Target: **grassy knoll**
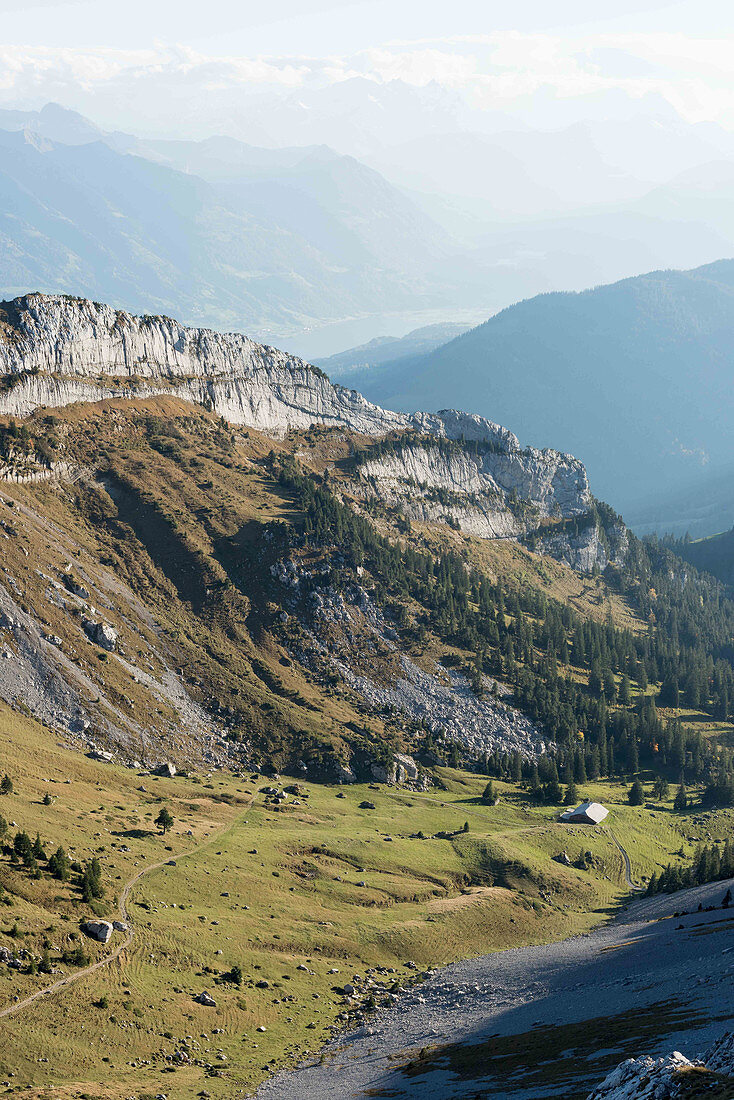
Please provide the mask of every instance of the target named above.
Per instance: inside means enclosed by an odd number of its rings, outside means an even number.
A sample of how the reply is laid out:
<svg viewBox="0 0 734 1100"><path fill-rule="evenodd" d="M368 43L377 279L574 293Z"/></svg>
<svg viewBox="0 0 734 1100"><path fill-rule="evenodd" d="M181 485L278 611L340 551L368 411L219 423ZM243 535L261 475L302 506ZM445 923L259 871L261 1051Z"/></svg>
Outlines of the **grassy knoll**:
<svg viewBox="0 0 734 1100"><path fill-rule="evenodd" d="M173 860L135 885L129 907L136 928L132 947L119 961L1 1021L0 1083L20 1096L189 1097L204 1089L216 1098L248 1093L271 1067L317 1048L344 1005L340 985L371 967L383 967L385 986L413 974L406 962L425 968L460 957L574 934L601 920L625 897L621 857L606 830L563 826L556 821L558 809L532 807L523 792L498 782L499 804L482 805L483 778L445 769L439 773L446 789L417 794L393 788L337 788L309 784L280 807L265 803L264 781L221 775L158 779L72 754L36 723L2 709L2 770L14 776L15 792L0 799L0 814L51 848L60 843L79 861L99 856L107 894L100 904L111 912L123 884L144 865ZM6 905L0 906L0 946L24 946L38 956L47 942L56 968L62 948L81 943L92 959L111 951L80 936L79 920L91 914L75 885L56 882L45 871L35 880L4 855L0 863ZM673 816L669 805L655 809L629 807L621 784L587 784L583 791L610 806L609 825L630 854L637 878L694 849L693 836L721 835L730 821L726 814ZM21 973L1 966L0 1009L53 980L53 976ZM162 804L169 806L176 824L164 838L152 825ZM565 849L574 862L583 851L593 853L587 869L562 866L551 858ZM184 1043L189 1057L216 1068L166 1062ZM206 1008L192 999L206 988L218 1003ZM221 979L234 966L241 967L242 983ZM376 808L359 808L365 798Z"/></svg>

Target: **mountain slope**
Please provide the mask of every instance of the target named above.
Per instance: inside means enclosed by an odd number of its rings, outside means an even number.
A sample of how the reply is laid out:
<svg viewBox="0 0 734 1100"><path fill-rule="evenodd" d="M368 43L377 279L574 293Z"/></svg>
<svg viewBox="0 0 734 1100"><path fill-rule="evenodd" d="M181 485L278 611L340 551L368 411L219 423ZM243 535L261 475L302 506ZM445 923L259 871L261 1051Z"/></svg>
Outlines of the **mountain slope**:
<svg viewBox="0 0 734 1100"><path fill-rule="evenodd" d="M433 324L416 329L401 337L378 337L366 343L333 355L327 358L315 360L316 364L334 378L348 377L354 371L365 367L376 366L409 356L423 354L434 350L466 331L468 326L458 322L447 322Z"/></svg>
<svg viewBox="0 0 734 1100"><path fill-rule="evenodd" d="M680 540L674 543L675 552L698 569L712 574L728 586L734 585L734 529L706 538L692 541Z"/></svg>
<svg viewBox="0 0 734 1100"><path fill-rule="evenodd" d="M465 281L443 273L440 262L450 246L445 234L396 189L359 162L325 151L305 150L294 165L281 165L274 156L267 172L238 170L228 179L201 177L116 148L100 140L58 145L35 131L0 131L1 291L9 296L30 286L50 291L80 292L130 308L183 314L187 319L231 326L245 319L248 329L284 331L303 327L310 319L326 320L378 311L429 308L462 299Z"/></svg>
<svg viewBox="0 0 734 1100"><path fill-rule="evenodd" d="M523 436L581 455L600 494L621 508L648 495L668 492L706 463L712 471L728 462L734 440L734 393L731 382L734 354L734 261L725 260L688 272L656 272L578 294L550 294L519 303L432 353L357 376L353 380L373 399L403 410L420 403L433 408L447 401L482 411L488 409Z"/></svg>
<svg viewBox="0 0 734 1100"><path fill-rule="evenodd" d="M483 418L450 410L410 416L387 412L296 359L237 335L186 328L166 317L137 318L85 300L32 295L4 304L0 334L0 474L9 487L3 524L9 575L0 588L8 657L0 662L0 694L10 702L22 699L51 725L149 756L169 742L184 759L200 747L212 720L218 749L247 764L266 755L290 766L343 777L384 763L398 745L455 754L541 756L546 737L577 757L573 730L588 730L582 753L597 773L630 751L627 727L606 726L606 707L630 669L645 687L673 663L694 707L706 708L693 738L699 770L715 766L699 732L713 718L728 719L734 683L728 648L734 609L714 582L676 564L673 554L637 543L610 509L593 499L582 463L558 451L521 448L514 434ZM667 752L664 733L654 707L634 717L642 751ZM716 661L717 675L701 689L700 667ZM639 636L646 621L659 624L652 638ZM688 641L673 655L669 633ZM175 730L191 703L183 739Z"/></svg>

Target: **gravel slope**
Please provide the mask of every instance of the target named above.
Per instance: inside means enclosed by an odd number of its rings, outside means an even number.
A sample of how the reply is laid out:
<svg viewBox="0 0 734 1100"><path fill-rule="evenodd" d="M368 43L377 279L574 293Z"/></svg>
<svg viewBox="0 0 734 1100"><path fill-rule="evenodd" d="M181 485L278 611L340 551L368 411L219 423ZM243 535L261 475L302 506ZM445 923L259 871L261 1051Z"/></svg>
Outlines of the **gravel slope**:
<svg viewBox="0 0 734 1100"><path fill-rule="evenodd" d="M733 1025L734 909L722 910L719 904L732 879L672 895L637 901L607 925L587 935L546 946L515 949L447 966L418 988L404 993L397 1007L377 1013L370 1026L327 1045L323 1064L308 1063L292 1072L282 1072L260 1087L257 1100L344 1100L348 1097L418 1097L424 1100L501 1097L584 1096L623 1058L644 1053L665 1053L678 1048L692 1058ZM421 1049L438 1044L460 1044L442 1057L425 1061L416 1074L407 1075L402 1068ZM696 912L698 904L718 906L713 912ZM687 909L691 913L679 918L672 914Z"/></svg>

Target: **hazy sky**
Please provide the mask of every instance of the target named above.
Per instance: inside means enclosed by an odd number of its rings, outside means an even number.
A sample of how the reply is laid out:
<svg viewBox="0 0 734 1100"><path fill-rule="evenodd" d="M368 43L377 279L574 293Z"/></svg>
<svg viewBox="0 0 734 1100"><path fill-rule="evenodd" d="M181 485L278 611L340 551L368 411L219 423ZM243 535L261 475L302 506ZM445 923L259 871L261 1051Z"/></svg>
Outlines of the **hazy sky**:
<svg viewBox="0 0 734 1100"><path fill-rule="evenodd" d="M734 130L734 6L727 0L501 0L268 0L206 0L128 0L123 5L101 0L0 0L3 31L0 46L0 105L37 108L50 99L83 111L105 125L150 132L184 131L188 121L200 133L210 127L235 133L243 101L257 92L282 98L335 85L351 76L365 76L383 85L397 79L413 89L433 87L468 111L463 126L476 126L477 113L516 113L522 125L553 126L615 110L629 103L645 111L672 110L688 122L714 121Z"/></svg>
<svg viewBox="0 0 734 1100"><path fill-rule="evenodd" d="M158 43L180 43L221 55L264 53L276 55L293 52L321 55L351 53L401 38L418 39L513 30L529 33L582 31L675 32L696 37L730 32L734 22L731 3L721 0L516 0L511 4L494 0L357 0L210 0L204 4L187 0L128 0L123 5L99 0L0 0L4 43L56 47L141 48Z"/></svg>

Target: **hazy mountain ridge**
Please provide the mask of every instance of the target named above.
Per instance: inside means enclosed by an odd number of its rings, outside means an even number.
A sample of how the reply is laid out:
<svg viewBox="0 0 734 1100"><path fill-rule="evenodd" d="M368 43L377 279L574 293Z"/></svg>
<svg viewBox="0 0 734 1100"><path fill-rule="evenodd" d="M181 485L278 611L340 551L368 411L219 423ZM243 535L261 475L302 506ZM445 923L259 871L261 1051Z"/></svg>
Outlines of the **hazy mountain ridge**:
<svg viewBox="0 0 734 1100"><path fill-rule="evenodd" d="M0 176L0 200L5 214L0 227L4 247L0 286L7 296L31 287L53 292L80 292L133 309L151 308L223 325L283 331L302 327L309 321L398 309L433 308L453 300L458 306L467 292L467 281L455 271L446 276L439 263L451 248L447 236L404 196L368 167L330 152L314 157L307 150L294 166L279 167L277 155L268 171L231 180L206 179L134 153L120 151L102 139L61 145L33 130L0 132L3 160Z"/></svg>
<svg viewBox="0 0 734 1100"><path fill-rule="evenodd" d="M732 156L727 136L702 127L674 128L670 119L633 135L643 178L636 180L617 125L590 127L580 124L555 132L448 133L438 116L425 133L419 125L413 140L424 152L417 160L386 132L380 152L360 162L361 144L353 133L328 147L304 125L294 138L304 146L260 147L221 135L197 141L157 139L104 131L79 114L50 103L40 111L0 111L4 159L0 196L7 215L0 229L5 254L0 269L0 293L10 296L29 288L86 294L132 310L153 309L219 327L240 327L289 339L319 323L374 317L374 334L389 331L389 315L458 309L490 313L526 296L554 290L576 290L661 266L694 266L734 251L734 227L728 214L729 184L715 160ZM379 90L370 111L384 111L392 99L412 101L417 95L395 81ZM345 108L353 93L361 106L370 81L344 82ZM449 140L448 154L426 158L426 149ZM707 179L712 164L720 190L714 203ZM681 202L678 190L688 178L699 181ZM552 150L564 149L560 171L554 177ZM526 203L519 215L508 214L513 202Z"/></svg>
<svg viewBox="0 0 734 1100"><path fill-rule="evenodd" d="M621 510L634 503L637 522L643 523L639 501L672 491L706 465L711 473L728 463L732 442L733 395L729 383L734 342L734 261L724 260L689 272L655 272L578 294L549 294L521 302L432 353L351 376L372 399L404 409L420 393L425 405L441 404L450 391L455 402L483 410L491 404L494 413L521 435L582 456L598 493Z"/></svg>
<svg viewBox="0 0 734 1100"><path fill-rule="evenodd" d="M314 363L335 378L348 377L351 372L367 366L375 366L411 355L420 354L433 350L466 331L469 326L460 322L444 322L421 327L413 330L402 337L377 337L369 342L325 358L316 359Z"/></svg>

